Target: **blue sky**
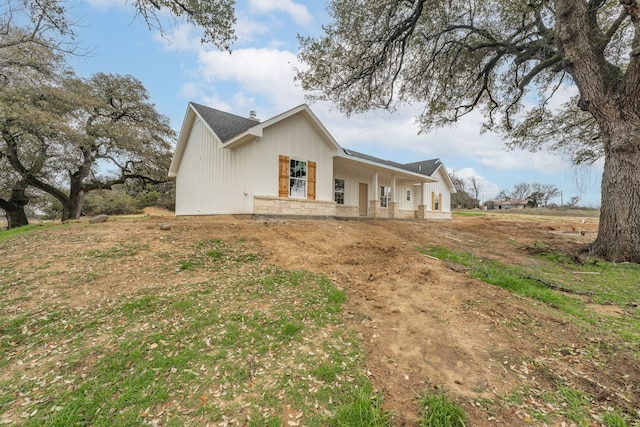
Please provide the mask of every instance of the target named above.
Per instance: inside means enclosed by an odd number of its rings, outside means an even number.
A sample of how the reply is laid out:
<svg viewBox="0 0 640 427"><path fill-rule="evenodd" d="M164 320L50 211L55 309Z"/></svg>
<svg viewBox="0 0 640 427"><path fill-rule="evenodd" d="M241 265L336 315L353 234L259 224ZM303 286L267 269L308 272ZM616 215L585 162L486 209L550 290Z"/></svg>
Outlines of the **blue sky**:
<svg viewBox="0 0 640 427"><path fill-rule="evenodd" d="M71 64L79 75L87 77L96 72L104 72L131 75L142 81L158 111L170 118L172 127L179 131L189 100L246 117L252 109L264 120L305 102L304 93L294 80L294 67L300 66L296 56L298 45L296 35L317 36L322 34L321 25L329 22L324 2L316 0L238 0L236 4L238 41L233 45L231 54L200 43L201 30L181 23L169 24L167 28L171 33L163 39L156 30L149 30L144 20L135 17L134 8L124 0L87 0L73 2L70 12L80 21L79 42L92 51L89 56L70 59ZM332 104L316 102L309 105L329 131L342 146L381 158L406 163L439 157L447 167L463 177L477 176L482 184L481 200L492 199L502 189L510 189L518 182L536 182L554 184L561 190L565 204L573 195L581 198L581 204L594 207L600 205L600 189L601 163L577 169L560 156L544 152L506 151L498 135L488 133L480 134L481 115L468 116L454 127L443 128L421 135L413 117L421 110L419 105L407 106L392 114L378 111L345 118ZM561 203L560 196L554 202Z"/></svg>

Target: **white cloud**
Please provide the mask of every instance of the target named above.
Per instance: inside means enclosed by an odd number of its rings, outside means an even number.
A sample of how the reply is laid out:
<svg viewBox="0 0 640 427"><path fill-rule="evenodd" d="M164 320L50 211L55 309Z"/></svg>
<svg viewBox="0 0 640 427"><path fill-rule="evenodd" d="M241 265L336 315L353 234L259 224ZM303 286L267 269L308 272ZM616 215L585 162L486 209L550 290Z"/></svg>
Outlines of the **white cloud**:
<svg viewBox="0 0 640 427"><path fill-rule="evenodd" d="M164 36L159 32L155 32L153 36L154 39L164 45L164 48L170 51L198 51L202 49L202 45L198 29L191 24L183 23L172 28L170 32Z"/></svg>
<svg viewBox="0 0 640 427"><path fill-rule="evenodd" d="M181 96L188 99L196 99L200 97L201 93L198 83L194 82L187 82L182 85L180 93Z"/></svg>
<svg viewBox="0 0 640 427"><path fill-rule="evenodd" d="M248 7L250 13L268 13L276 11L288 14L298 26L305 26L312 22L313 18L306 6L291 0L250 0Z"/></svg>
<svg viewBox="0 0 640 427"><path fill-rule="evenodd" d="M545 153L531 153L523 151L506 151L503 142L497 134L489 133L480 134L480 120L467 119L453 127L441 128L425 134L419 134L420 129L415 121L416 110L409 107L402 108L396 113L374 111L344 119L342 114L331 109L330 104L318 103L311 106L314 112L319 105L318 113L333 136L343 145L358 150L358 146L376 146L387 150L391 149L401 152L413 152L416 156L415 160L440 157L444 160L459 157L469 157L485 168L497 171L529 171L532 167L545 173L564 171L565 163L561 157ZM373 151L367 154L377 155Z"/></svg>
<svg viewBox="0 0 640 427"><path fill-rule="evenodd" d="M122 9L127 7L128 0L87 0L87 3L93 8L103 11L107 10L113 7L121 8Z"/></svg>
<svg viewBox="0 0 640 427"><path fill-rule="evenodd" d="M250 18L244 14L238 14L234 30L239 44L242 45L250 44L254 42L257 36L262 36L267 35L270 31L269 26L265 23Z"/></svg>
<svg viewBox="0 0 640 427"><path fill-rule="evenodd" d="M294 66L297 61L295 53L282 50L262 48L237 49L232 54L216 51L201 51L198 61L197 74L201 87L205 92L213 90L220 96L229 99L234 99L241 104L236 106L244 108L249 100L261 99L261 107L267 110L258 113L264 118L281 113L303 102L303 95L301 89L294 84ZM250 109L258 109L255 105Z"/></svg>

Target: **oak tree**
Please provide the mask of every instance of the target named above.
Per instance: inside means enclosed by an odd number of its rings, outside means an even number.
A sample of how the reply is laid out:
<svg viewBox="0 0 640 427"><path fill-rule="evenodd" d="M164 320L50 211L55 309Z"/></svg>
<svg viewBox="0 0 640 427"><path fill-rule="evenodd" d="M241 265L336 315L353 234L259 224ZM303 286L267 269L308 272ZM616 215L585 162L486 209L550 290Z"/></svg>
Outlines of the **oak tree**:
<svg viewBox="0 0 640 427"><path fill-rule="evenodd" d="M34 33L19 27L6 27L0 33L0 108L0 133L10 130L15 131L18 124L15 120L17 106L25 116L19 118L20 124L23 128L21 134L20 155L29 170L39 174L43 173L44 161L41 150L37 148L36 136L29 131L35 127L41 128L50 121L52 125L42 131L46 133L58 128L56 124L58 116L57 107L52 105L48 114L43 106L40 88L45 87L55 80L55 76L66 73L63 59L58 49L50 47L48 43L28 43L24 41L33 37ZM8 162L6 145L0 142L0 209L5 211L9 228L27 225L28 221L25 209L33 192L28 180L22 177ZM35 105L38 99L41 107L31 109L27 105Z"/></svg>
<svg viewBox="0 0 640 427"><path fill-rule="evenodd" d="M37 87L20 87L15 89L14 100L5 111L0 122L0 151L15 171L30 185L56 198L63 206L62 220L80 217L85 194L92 190L107 189L132 179L155 183L165 179L170 161L172 142L175 136L167 118L157 112L142 84L132 77L98 73L89 79L79 79L74 76L65 76L58 85L41 85Z"/></svg>
<svg viewBox="0 0 640 427"><path fill-rule="evenodd" d="M64 55L86 53L76 41L76 30L81 20L72 16L69 0L8 0L0 6L0 86L2 106L0 117L4 145L0 145L0 209L5 210L10 227L27 224L24 208L29 201L28 186L38 188L52 195L63 204L63 219L79 216L85 192L135 178L149 180L160 179L169 155L166 144L174 135L165 118L156 112L140 82L132 78L100 74L70 90L71 80L67 80L65 89L59 85L60 67ZM202 28L202 40L227 51L234 40L234 0L130 0L137 16L141 16L150 28L155 28L166 36L166 18L183 19ZM96 174L105 163L110 163L117 176L107 177ZM143 161L140 148L136 143L143 145L147 154ZM130 135L123 129L134 121ZM74 156L74 150L80 150L82 161ZM126 98L125 90L132 90L132 98ZM147 143L141 143L142 135L146 135ZM142 109L136 113L132 111L137 107ZM34 77L42 80L35 84ZM114 89L119 84L122 90ZM118 140L130 137L128 141Z"/></svg>
<svg viewBox="0 0 640 427"><path fill-rule="evenodd" d="M5 47L21 43L45 44L50 48L66 53L86 53L76 41L78 25L82 25L81 17L73 17L73 2L66 0L5 0L0 7L0 34L8 34L16 27L25 28L29 30L7 43L0 43L0 50ZM211 43L221 49L229 50L231 43L236 39L233 27L236 21L235 12L235 0L127 0L126 3L132 5L132 13L137 17L142 17L148 27L157 30L164 36L169 32L166 27L167 19L184 20L201 28L203 33L201 39L203 43Z"/></svg>
<svg viewBox="0 0 640 427"><path fill-rule="evenodd" d="M401 103L419 103L423 107L418 119L424 131L458 120L475 109L484 112L486 127L504 132L512 145L538 149L542 146L570 151L577 162L604 158L598 238L589 246L593 253L610 260L640 262L640 123L640 4L638 0L533 0L527 1L481 0L332 0L329 6L332 22L324 27L324 35L318 38L301 38L300 58L306 67L298 71L298 77L310 100L323 99L334 101L346 115L376 108L393 109ZM551 99L565 93L567 87L576 87L578 95L565 101L560 109L552 109Z"/></svg>

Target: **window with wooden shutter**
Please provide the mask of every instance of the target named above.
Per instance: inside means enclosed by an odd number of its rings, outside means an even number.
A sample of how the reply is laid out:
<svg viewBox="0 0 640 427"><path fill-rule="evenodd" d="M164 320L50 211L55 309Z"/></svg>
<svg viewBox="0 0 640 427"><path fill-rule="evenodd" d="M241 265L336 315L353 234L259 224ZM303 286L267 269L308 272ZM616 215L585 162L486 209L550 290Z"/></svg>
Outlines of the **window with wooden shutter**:
<svg viewBox="0 0 640 427"><path fill-rule="evenodd" d="M279 185L278 189L279 197L289 197L289 157L287 156L279 155Z"/></svg>
<svg viewBox="0 0 640 427"><path fill-rule="evenodd" d="M312 200L316 200L316 162L308 161L308 174L307 178L308 182L307 195L307 199Z"/></svg>
<svg viewBox="0 0 640 427"><path fill-rule="evenodd" d="M431 198L432 202L431 205L431 209L432 211L435 210L436 203L435 196L435 192L432 192L431 194Z"/></svg>
<svg viewBox="0 0 640 427"><path fill-rule="evenodd" d="M439 211L442 211L442 193L439 193L438 202Z"/></svg>
<svg viewBox="0 0 640 427"><path fill-rule="evenodd" d="M289 197L298 198L307 198L308 170L308 165L307 161L299 160L290 158L289 163Z"/></svg>

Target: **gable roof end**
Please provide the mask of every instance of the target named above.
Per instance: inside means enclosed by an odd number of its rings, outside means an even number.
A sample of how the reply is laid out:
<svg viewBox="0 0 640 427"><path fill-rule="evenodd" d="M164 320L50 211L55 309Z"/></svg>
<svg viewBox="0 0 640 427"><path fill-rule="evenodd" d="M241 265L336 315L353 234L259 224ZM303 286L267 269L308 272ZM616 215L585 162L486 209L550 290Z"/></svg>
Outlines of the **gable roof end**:
<svg viewBox="0 0 640 427"><path fill-rule="evenodd" d="M203 120L204 124L219 138L225 148L232 149L256 137L262 137L264 129L297 114L303 114L317 131L323 135L326 143L337 151L341 148L337 142L307 105L303 104L263 122L259 122L254 118L246 118L192 102L189 102L168 174L171 179L176 177L188 140L191 128L198 117Z"/></svg>
<svg viewBox="0 0 640 427"><path fill-rule="evenodd" d="M259 124L256 120L235 115L191 102L190 104L211 129L220 139L223 143Z"/></svg>
<svg viewBox="0 0 640 427"><path fill-rule="evenodd" d="M198 117L200 118L209 129L223 142L234 136L238 133L245 132L260 124L255 120L235 115L191 102L189 102L178 138L174 155L168 173L168 178L176 178L186 147L192 127Z"/></svg>
<svg viewBox="0 0 640 427"><path fill-rule="evenodd" d="M452 193L457 193L455 186L442 162L439 158L429 160L411 163L403 165L404 168L418 173L433 177L440 168L441 168L446 181L446 184L449 188Z"/></svg>
<svg viewBox="0 0 640 427"><path fill-rule="evenodd" d="M260 123L253 121L254 127L248 129L223 142L226 148L233 148L245 142L252 137L258 136L262 136L263 129L283 121L293 116L300 114L307 118L313 127L324 137L324 141L332 148L338 150L341 148L337 142L316 116L306 104L302 104L283 113L277 115Z"/></svg>
<svg viewBox="0 0 640 427"><path fill-rule="evenodd" d="M428 160L406 164L403 165L403 167L414 172L426 175L431 177L436 172L438 168L442 166L442 162L438 159L432 159Z"/></svg>

